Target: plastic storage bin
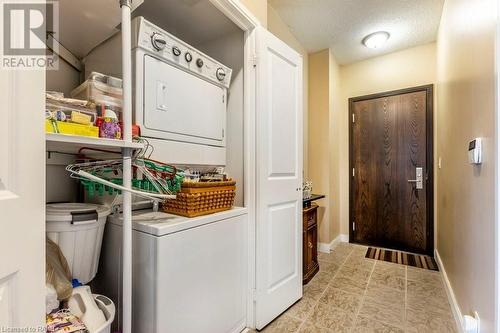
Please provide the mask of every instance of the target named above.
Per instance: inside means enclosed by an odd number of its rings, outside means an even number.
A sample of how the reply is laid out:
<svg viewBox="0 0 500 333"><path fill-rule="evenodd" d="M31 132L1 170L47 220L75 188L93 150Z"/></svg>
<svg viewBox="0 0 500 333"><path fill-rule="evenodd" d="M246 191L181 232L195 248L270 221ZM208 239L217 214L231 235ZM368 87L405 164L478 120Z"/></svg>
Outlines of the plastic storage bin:
<svg viewBox="0 0 500 333"><path fill-rule="evenodd" d="M123 87L123 83L122 79L107 75L98 72L92 71L87 78L89 80L93 80L98 81L117 88L121 88Z"/></svg>
<svg viewBox="0 0 500 333"><path fill-rule="evenodd" d="M59 246L66 259L71 270L73 278L77 279L84 284L90 282L95 276L97 272L102 241L106 220L111 211L109 207L101 205L77 203L63 203L59 204L48 204L46 207L46 230L47 236Z"/></svg>
<svg viewBox="0 0 500 333"><path fill-rule="evenodd" d="M71 97L73 98L87 100L97 104L104 104L109 106L116 111L121 111L123 106L123 91L120 85L115 83L122 80L110 77L105 80L106 75L98 74L101 75L96 77L97 73L93 73L87 80L71 92ZM111 82L115 85L113 85L105 82Z"/></svg>
<svg viewBox="0 0 500 333"><path fill-rule="evenodd" d="M84 125L66 122L57 121L54 123L49 120L45 120L45 129L46 133L56 133L73 135L95 137L99 137L99 128L95 126L89 125Z"/></svg>

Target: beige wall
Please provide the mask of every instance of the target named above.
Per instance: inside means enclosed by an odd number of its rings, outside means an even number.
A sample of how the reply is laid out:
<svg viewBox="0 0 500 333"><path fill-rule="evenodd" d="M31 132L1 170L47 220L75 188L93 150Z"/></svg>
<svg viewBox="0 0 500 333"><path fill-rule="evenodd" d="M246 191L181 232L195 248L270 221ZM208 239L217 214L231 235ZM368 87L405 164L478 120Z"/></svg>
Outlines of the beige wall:
<svg viewBox="0 0 500 333"><path fill-rule="evenodd" d="M325 194L328 198L317 201L320 206L318 210L318 229L319 242L325 243L329 243L330 235L330 218L329 205L330 193L329 182L330 176L329 153L330 155L329 138L330 101L329 70L328 72L330 57L329 50L322 51L309 55L309 137L308 142L309 160L309 178L313 183L314 193L318 193Z"/></svg>
<svg viewBox="0 0 500 333"><path fill-rule="evenodd" d="M330 229L328 243L337 237L340 233L340 217L339 200L342 190L341 183L337 180L340 173L340 165L339 161L346 157L340 156L342 142L341 137L342 133L337 129L339 120L343 111L341 102L342 98L340 68L334 56L333 52L329 51L329 56L329 107L330 111L329 128L329 200L328 200L330 216Z"/></svg>
<svg viewBox="0 0 500 333"><path fill-rule="evenodd" d="M301 54L307 56L307 52L301 44L295 37L291 32L289 28L276 11L271 5L268 5L267 10L267 29L276 36L282 40Z"/></svg>
<svg viewBox="0 0 500 333"><path fill-rule="evenodd" d="M348 65L342 66L338 69L334 66L330 66L331 76L337 80L337 95L333 94L334 111L330 120L331 124L330 129L332 139L331 148L331 168L332 172L330 180L333 195L331 208L332 224L332 240L339 234L349 235L349 169L348 132L349 128L348 115L348 98L416 86L435 83L436 63L436 43L431 43Z"/></svg>
<svg viewBox="0 0 500 333"><path fill-rule="evenodd" d="M497 11L494 0L446 0L437 44L433 43L348 65L338 68L333 56L327 64L325 51L310 56L310 118L309 131L310 175L315 181L315 189L330 195L330 199L325 205L330 224L322 220L321 242L329 242L339 234L348 234L348 198L348 98L352 97L432 83L436 84L434 122L436 179L435 190L436 204L437 248L451 283L462 313L467 314L475 310L480 313L482 332L494 332L495 313L495 156L495 20ZM485 160L480 167L472 167L467 160L467 142L474 137L483 137ZM329 91L328 113L324 95L325 86ZM323 133L326 119L330 123L328 137ZM437 169L438 157L442 157L442 169ZM329 81L325 82L325 70L329 70ZM318 144L329 139L329 147Z"/></svg>
<svg viewBox="0 0 500 333"><path fill-rule="evenodd" d="M357 96L435 83L436 79L436 43L425 45L339 67L332 52L327 49L309 56L309 177L313 182L314 193L327 194L327 199L319 201L320 207L320 243L331 243L338 235L349 235L349 190L348 111L348 98Z"/></svg>
<svg viewBox="0 0 500 333"><path fill-rule="evenodd" d="M322 51L309 55L309 134L308 144L309 158L308 162L309 168L309 178L313 183L313 192L326 195L326 199L318 200L319 210L319 242L326 245L339 235L339 224L334 222L339 221L337 205L340 187L334 175L338 174L338 163L334 163L339 159L339 131L335 130L336 122L334 122L340 111L340 105L339 101L341 96L340 81L340 68L330 50L326 49Z"/></svg>
<svg viewBox="0 0 500 333"><path fill-rule="evenodd" d="M240 0L243 5L248 8L264 27L267 27L267 0Z"/></svg>
<svg viewBox="0 0 500 333"><path fill-rule="evenodd" d="M339 195L335 209L339 211L334 215L339 217L338 223L341 234L349 234L349 178L348 123L348 99L353 97L428 84L436 83L436 43L431 43L359 62L341 67L340 72L341 91L340 110L333 121L338 125L334 127L339 133L338 156L342 157L333 162L339 164L333 168L339 171L334 175L332 181L340 185Z"/></svg>
<svg viewBox="0 0 500 333"><path fill-rule="evenodd" d="M432 43L345 66L338 65L332 52L325 50L309 55L309 177L313 182L314 193L327 194L327 199L319 201L320 208L320 243L329 243L340 235L349 235L349 145L348 98L427 84L434 84L436 80L436 44Z"/></svg>
<svg viewBox="0 0 500 333"><path fill-rule="evenodd" d="M482 332L494 332L495 308L495 174L495 101L496 97L495 78L495 54L496 4L494 0L448 0L445 4L438 39L438 153L442 158L442 167L438 172L438 250L463 315L475 310L479 311ZM467 156L468 141L475 137L484 137L484 163L480 166L473 166L468 163Z"/></svg>

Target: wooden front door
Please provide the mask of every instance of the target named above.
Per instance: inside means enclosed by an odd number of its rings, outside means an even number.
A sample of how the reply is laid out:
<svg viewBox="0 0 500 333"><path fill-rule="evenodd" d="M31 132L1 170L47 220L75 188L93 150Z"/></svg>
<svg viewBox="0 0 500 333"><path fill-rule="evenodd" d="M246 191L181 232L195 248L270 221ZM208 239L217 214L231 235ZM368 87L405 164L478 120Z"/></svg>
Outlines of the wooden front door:
<svg viewBox="0 0 500 333"><path fill-rule="evenodd" d="M354 98L349 99L350 125L350 165L351 169L350 194L350 240L357 243L396 249L413 252L433 254L433 228L432 109L433 93L432 86L425 86ZM421 178L421 182L416 182L417 178Z"/></svg>

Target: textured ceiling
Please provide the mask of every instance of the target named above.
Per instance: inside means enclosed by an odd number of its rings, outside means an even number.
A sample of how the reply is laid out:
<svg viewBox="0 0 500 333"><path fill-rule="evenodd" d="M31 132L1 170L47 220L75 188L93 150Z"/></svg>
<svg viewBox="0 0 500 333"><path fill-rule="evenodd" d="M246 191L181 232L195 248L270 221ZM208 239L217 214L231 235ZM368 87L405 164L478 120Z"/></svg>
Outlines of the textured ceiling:
<svg viewBox="0 0 500 333"><path fill-rule="evenodd" d="M314 52L331 47L339 64L347 64L429 42L435 41L440 20L444 0L268 0L271 5L290 28L292 32L296 37L309 52ZM389 31L391 37L385 46L379 49L368 49L360 42L366 35L379 30Z"/></svg>

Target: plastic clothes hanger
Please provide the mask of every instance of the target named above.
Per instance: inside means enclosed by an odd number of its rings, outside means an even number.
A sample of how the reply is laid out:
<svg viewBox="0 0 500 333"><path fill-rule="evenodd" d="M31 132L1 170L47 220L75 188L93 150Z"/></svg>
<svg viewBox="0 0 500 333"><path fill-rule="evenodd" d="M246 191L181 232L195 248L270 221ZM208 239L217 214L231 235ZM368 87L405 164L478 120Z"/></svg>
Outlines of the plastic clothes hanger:
<svg viewBox="0 0 500 333"><path fill-rule="evenodd" d="M134 179L132 179L132 189L127 189L121 185L123 181L120 177L122 173L123 159L119 159L97 160L84 155L82 152L86 150L114 154L117 152L93 148L84 147L79 150L79 160L92 160L88 162L67 165L66 170L71 173L71 177L79 180L90 190L88 194L93 195L95 187L101 195L106 191L112 193L113 191L127 191L139 196L154 200L163 199L175 199L175 193L179 191L183 178L183 172L173 166L146 158L146 155L151 148L148 158L155 149L145 139L145 148L136 152L132 158L132 163Z"/></svg>

